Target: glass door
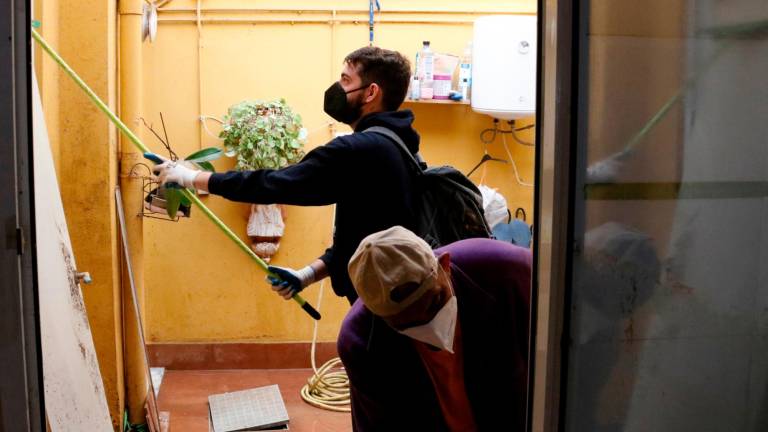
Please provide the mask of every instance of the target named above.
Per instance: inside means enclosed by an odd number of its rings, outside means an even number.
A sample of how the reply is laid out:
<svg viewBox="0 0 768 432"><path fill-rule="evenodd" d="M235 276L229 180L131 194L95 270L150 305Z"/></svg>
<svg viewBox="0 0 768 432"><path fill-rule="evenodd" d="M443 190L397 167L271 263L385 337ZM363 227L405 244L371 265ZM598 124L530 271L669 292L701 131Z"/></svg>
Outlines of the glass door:
<svg viewBox="0 0 768 432"><path fill-rule="evenodd" d="M569 157L566 173L567 223L560 241L551 246L563 248L561 298L560 332L559 382L555 392L558 429L574 431L768 431L768 82L768 8L764 0L643 2L620 0L575 2L571 12L573 60L567 83L572 94Z"/></svg>

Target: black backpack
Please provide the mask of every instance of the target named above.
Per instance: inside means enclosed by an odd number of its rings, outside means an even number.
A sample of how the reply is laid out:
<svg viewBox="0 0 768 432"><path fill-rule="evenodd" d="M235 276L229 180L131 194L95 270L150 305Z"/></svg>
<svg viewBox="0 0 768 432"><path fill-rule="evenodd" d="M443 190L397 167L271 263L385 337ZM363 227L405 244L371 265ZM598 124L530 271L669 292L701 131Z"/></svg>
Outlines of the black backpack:
<svg viewBox="0 0 768 432"><path fill-rule="evenodd" d="M385 127L375 126L365 130L383 135L395 142L405 155L405 159L409 162L417 173L417 186L420 190L417 214L417 234L434 248L467 238L491 238L491 233L484 216L482 204L482 196L476 185L463 174L451 166L427 167L419 154L413 155L399 136Z"/></svg>

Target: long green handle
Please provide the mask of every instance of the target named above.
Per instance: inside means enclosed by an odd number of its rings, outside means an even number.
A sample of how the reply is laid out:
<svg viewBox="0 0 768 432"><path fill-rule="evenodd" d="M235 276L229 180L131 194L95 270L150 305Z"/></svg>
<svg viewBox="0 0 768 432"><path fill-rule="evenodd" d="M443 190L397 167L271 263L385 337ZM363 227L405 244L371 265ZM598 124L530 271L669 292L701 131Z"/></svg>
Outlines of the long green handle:
<svg viewBox="0 0 768 432"><path fill-rule="evenodd" d="M640 142L660 121L685 94L689 88L694 86L701 75L703 75L714 63L725 50L730 47L730 43L721 41L715 52L705 64L697 72L697 74L687 79L683 85L660 109L656 114L655 113L628 142L625 146L624 152L627 153L633 150ZM768 20L753 21L702 29L696 33L700 36L708 36L717 39L741 39L768 33Z"/></svg>
<svg viewBox="0 0 768 432"><path fill-rule="evenodd" d="M677 92L668 99L662 106L640 129L635 135L633 135L624 147L623 153L628 154L640 143L651 130L657 126L660 122L685 95L689 89L695 86L698 80L714 63L729 45L725 43L721 43L716 51L703 67L700 68L694 76L689 77L677 91Z"/></svg>
<svg viewBox="0 0 768 432"><path fill-rule="evenodd" d="M77 84L83 90L102 112L106 114L109 118L142 153L150 152L149 148L120 120L96 94L40 35L33 27L31 31L33 37L51 57ZM198 197L186 189L181 189L182 193L202 211L210 220L263 270L270 276L277 276L268 271L268 265L229 228L204 204L200 201ZM299 295L295 294L292 298L314 319L318 320L322 317L316 310Z"/></svg>

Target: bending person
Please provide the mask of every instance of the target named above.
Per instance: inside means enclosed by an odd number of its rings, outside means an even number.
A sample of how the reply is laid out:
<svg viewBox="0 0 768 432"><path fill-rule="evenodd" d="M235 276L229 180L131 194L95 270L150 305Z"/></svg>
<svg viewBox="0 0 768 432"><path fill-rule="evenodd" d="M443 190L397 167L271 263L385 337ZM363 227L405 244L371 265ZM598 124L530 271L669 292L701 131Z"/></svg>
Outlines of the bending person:
<svg viewBox="0 0 768 432"><path fill-rule="evenodd" d="M338 341L338 350L350 380L353 424L355 431L428 430L470 431L475 430L524 430L527 388L531 258L530 250L499 241L487 239L469 239L456 242L433 251L428 244L407 229L397 226L368 236L362 241L349 264L349 273L359 297L344 320Z"/></svg>

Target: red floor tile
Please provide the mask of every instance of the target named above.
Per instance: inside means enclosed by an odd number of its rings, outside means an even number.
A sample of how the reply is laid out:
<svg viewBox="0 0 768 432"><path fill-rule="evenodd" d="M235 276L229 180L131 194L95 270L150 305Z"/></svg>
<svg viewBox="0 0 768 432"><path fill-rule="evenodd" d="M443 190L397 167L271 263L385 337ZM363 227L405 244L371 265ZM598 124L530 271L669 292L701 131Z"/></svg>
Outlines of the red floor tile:
<svg viewBox="0 0 768 432"><path fill-rule="evenodd" d="M159 393L158 406L160 411L170 411L170 432L208 432L208 418L207 397L212 394L235 391L273 384L278 384L290 418L289 430L295 432L339 432L352 431L350 413L341 413L324 410L309 405L302 400L298 392L312 373L311 369L269 369L263 370L174 371L167 369Z"/></svg>

